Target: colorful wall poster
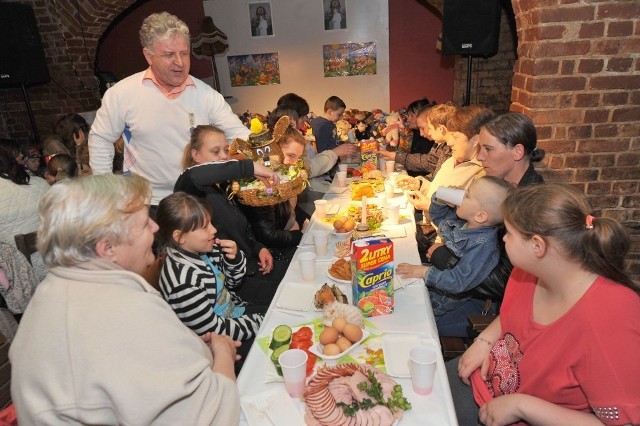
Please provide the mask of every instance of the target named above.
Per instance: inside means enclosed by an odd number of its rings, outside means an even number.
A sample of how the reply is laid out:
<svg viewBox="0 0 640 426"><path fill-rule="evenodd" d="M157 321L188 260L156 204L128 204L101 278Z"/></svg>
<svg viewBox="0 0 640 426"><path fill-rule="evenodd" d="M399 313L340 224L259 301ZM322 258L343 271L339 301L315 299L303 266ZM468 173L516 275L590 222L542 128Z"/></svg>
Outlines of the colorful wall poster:
<svg viewBox="0 0 640 426"><path fill-rule="evenodd" d="M280 75L278 53L251 54L245 55L228 56L228 60L231 83L231 87L246 86L267 85L280 84Z"/></svg>
<svg viewBox="0 0 640 426"><path fill-rule="evenodd" d="M327 77L346 76L363 75L372 75L377 73L376 46L376 42L362 42L358 43L352 43L324 45L323 50L324 76Z"/></svg>

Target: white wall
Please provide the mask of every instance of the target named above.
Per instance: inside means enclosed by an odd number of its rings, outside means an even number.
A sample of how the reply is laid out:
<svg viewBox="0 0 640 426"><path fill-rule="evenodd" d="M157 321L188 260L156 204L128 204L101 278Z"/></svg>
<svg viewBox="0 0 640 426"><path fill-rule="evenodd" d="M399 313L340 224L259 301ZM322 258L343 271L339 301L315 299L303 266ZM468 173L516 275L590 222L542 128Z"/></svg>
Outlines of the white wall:
<svg viewBox="0 0 640 426"><path fill-rule="evenodd" d="M293 92L305 98L309 103L312 111L318 114L322 113L324 102L330 95L336 95L344 100L348 108L367 110L378 108L389 111L389 69L388 0L346 0L347 30L324 31L323 0L271 0L274 36L263 38L251 37L248 0L209 0L203 2L205 15L211 16L216 26L228 35L229 49L224 55L217 55L216 61L223 95L233 97L227 100L236 113L247 111L265 113L275 107L277 99L283 94ZM377 59L377 75L337 77L324 78L322 46L326 44L376 41ZM231 87L226 55L239 55L278 52L280 69L281 85Z"/></svg>

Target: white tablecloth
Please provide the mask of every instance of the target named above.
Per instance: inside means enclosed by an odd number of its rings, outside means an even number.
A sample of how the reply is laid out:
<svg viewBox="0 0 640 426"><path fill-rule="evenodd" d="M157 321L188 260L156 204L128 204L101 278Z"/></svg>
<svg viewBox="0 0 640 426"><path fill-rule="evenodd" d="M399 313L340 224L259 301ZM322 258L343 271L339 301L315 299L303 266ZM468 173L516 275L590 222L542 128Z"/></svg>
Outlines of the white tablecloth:
<svg viewBox="0 0 640 426"><path fill-rule="evenodd" d="M393 334L415 333L417 337L439 341L428 293L422 279L395 291L395 310L391 315L369 318L378 332ZM439 355L435 382L433 392L427 396L420 396L414 393L409 378L394 378L402 386L404 395L412 405L412 409L406 411L400 425L457 425L452 398L442 356ZM321 312L315 311L311 303L308 311L284 310L276 307L280 295L287 290L288 285L300 286L303 282L297 257L299 253L314 250L312 239L303 238L294 258L273 300L262 325L259 336L270 336L271 332L277 325L284 324L293 325L305 323L321 316ZM266 383L267 372L272 370L271 362L268 357L258 345L254 344L249 353L238 379L238 386L241 397L255 395L283 385L275 382ZM397 195L394 201L407 205L401 210L402 224L406 230L407 237L394 239L394 263L420 263L415 238L415 226L411 204L404 203L401 195ZM332 284L326 273L332 262L316 262L315 282L305 284L318 289L325 282ZM326 194L325 199L329 200L329 205L340 204L344 207L349 204L349 191L342 194ZM317 220L313 217L308 231L319 229L330 229L331 225ZM292 425L291 421L286 418L278 418L277 424ZM304 402L296 401L297 408L304 414ZM246 425L247 421L242 414L240 424ZM347 291L349 286L343 286ZM330 244L336 243L331 239Z"/></svg>

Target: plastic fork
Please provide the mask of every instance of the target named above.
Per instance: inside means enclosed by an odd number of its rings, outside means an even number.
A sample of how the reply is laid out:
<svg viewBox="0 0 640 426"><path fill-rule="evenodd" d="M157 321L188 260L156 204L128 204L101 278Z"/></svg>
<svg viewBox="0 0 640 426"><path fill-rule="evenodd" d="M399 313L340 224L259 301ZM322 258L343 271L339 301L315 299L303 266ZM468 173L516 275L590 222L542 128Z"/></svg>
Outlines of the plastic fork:
<svg viewBox="0 0 640 426"><path fill-rule="evenodd" d="M268 420L271 425L276 426L276 424L270 416L269 411L269 403L264 393L262 393L255 396L252 403L255 409L256 409Z"/></svg>

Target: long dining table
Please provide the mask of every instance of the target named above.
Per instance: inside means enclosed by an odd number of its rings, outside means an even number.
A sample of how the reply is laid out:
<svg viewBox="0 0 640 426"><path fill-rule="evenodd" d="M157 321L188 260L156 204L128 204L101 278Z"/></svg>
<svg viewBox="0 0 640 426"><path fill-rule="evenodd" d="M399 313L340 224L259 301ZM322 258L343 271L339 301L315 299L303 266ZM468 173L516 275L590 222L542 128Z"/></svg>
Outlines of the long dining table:
<svg viewBox="0 0 640 426"><path fill-rule="evenodd" d="M330 252L326 259L320 258L316 259L314 280L308 283L303 280L298 257L301 253L314 251L312 232L319 230L333 231L331 218L345 212L353 202L348 183L346 188L339 188L335 180L324 197L327 201L327 219L322 220L314 213L285 276L278 289L265 316L257 337L246 359L237 381L242 403L241 425L296 425L303 424L305 405L303 400L296 399L286 405L279 406L276 396L285 394L283 381L277 375L266 346L275 327L282 324L292 327L312 323L322 317L322 312L313 306L313 295L323 284L336 285L351 299L351 285L333 281L327 272L334 259L331 255L335 249L336 236L332 234L329 243ZM363 343L360 352L365 355L349 358L351 362L367 362L366 354L379 354L381 348L387 372L403 388L403 394L413 406L404 413L399 425L457 425L452 397L438 338L437 331L427 289L422 279L404 280L395 278L395 311L388 315L365 318L365 329L371 334ZM379 231L393 240L394 263L420 263L415 236L416 227L413 208L401 191L395 190L393 198L385 197L386 204L395 203L400 205L400 219L398 225L391 225L384 221ZM416 345L436 346L438 355L433 391L428 395L422 397L413 391L408 373L408 348ZM269 404L269 415L254 411L256 399L264 401L268 397L274 398ZM367 202L384 204L383 193ZM316 364L316 369L325 363L320 356Z"/></svg>

